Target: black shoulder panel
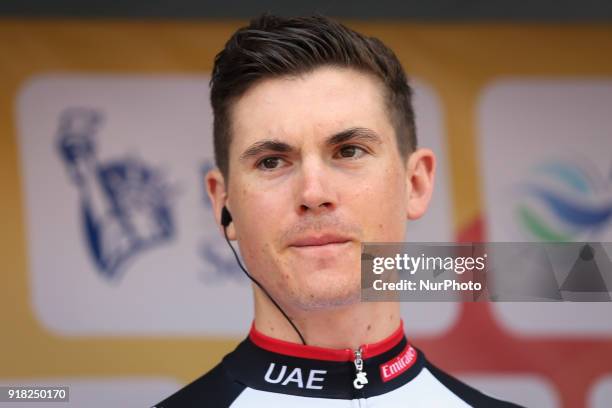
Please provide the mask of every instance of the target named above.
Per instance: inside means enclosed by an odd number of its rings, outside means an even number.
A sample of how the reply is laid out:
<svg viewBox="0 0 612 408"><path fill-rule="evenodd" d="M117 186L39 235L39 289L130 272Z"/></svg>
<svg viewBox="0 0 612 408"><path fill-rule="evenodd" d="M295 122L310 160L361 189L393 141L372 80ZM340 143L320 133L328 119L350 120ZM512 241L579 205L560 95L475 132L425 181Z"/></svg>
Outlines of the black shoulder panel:
<svg viewBox="0 0 612 408"><path fill-rule="evenodd" d="M163 401L155 405L154 408L200 408L204 407L217 408L228 408L232 403L246 387L230 378L227 374L221 362L209 372L186 386Z"/></svg>

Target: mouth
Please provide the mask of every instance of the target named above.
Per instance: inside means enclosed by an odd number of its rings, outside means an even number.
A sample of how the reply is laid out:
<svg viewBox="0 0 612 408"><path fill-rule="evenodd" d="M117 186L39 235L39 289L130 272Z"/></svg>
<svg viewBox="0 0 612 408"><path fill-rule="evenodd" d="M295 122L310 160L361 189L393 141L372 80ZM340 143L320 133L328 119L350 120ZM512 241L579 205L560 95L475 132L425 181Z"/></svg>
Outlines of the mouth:
<svg viewBox="0 0 612 408"><path fill-rule="evenodd" d="M302 249L316 248L331 247L341 246L351 241L349 237L339 235L331 234L325 234L321 235L312 235L303 237L296 240L290 244L290 247Z"/></svg>

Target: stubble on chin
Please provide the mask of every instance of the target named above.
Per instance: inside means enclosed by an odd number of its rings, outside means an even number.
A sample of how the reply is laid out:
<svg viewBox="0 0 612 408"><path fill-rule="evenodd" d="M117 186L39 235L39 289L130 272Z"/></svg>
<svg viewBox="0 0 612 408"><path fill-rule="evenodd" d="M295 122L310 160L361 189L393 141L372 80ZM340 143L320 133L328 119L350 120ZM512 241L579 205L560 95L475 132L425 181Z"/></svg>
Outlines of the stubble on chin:
<svg viewBox="0 0 612 408"><path fill-rule="evenodd" d="M294 310L305 312L330 310L360 303L361 299L361 289L359 279L354 279L339 285L330 285L326 287L310 287L298 289L288 290L285 293L286 302L289 303Z"/></svg>

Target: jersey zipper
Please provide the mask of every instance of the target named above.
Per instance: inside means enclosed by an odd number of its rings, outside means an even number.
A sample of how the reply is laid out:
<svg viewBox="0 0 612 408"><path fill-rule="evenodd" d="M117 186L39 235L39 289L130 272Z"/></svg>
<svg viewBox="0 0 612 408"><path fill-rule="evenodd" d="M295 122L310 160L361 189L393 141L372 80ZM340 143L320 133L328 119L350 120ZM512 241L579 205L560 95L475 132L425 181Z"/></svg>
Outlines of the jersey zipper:
<svg viewBox="0 0 612 408"><path fill-rule="evenodd" d="M363 388L368 382L367 373L363 371L362 347L354 350L354 363L356 371L356 375L353 384L354 388L359 390Z"/></svg>

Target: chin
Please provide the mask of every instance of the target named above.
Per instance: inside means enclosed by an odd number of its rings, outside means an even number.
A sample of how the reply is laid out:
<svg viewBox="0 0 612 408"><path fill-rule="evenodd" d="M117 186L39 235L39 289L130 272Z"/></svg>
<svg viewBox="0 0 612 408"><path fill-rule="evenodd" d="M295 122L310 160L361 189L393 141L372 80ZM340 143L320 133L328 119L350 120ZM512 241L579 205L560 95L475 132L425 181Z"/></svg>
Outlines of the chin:
<svg viewBox="0 0 612 408"><path fill-rule="evenodd" d="M294 307L304 311L309 311L331 309L352 305L361 302L361 293L360 282L353 280L345 282L330 282L326 285L306 285L289 292L297 295L289 301Z"/></svg>

